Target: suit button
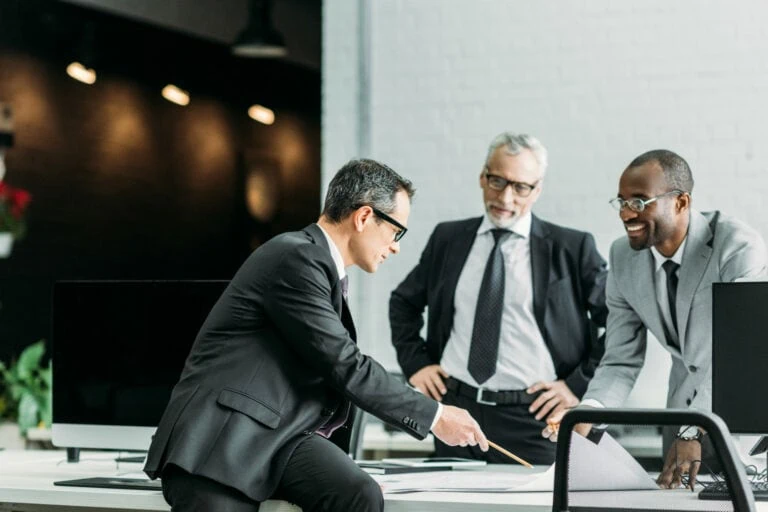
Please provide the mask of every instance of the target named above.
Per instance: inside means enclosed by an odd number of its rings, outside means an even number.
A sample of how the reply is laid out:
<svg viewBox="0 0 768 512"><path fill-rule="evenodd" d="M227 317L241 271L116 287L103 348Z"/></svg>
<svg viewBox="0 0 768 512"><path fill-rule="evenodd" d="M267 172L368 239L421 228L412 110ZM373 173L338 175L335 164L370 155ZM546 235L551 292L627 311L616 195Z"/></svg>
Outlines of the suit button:
<svg viewBox="0 0 768 512"><path fill-rule="evenodd" d="M692 365L691 364L688 368L690 372L694 373L697 372L698 368L696 366Z"/></svg>
<svg viewBox="0 0 768 512"><path fill-rule="evenodd" d="M690 406L692 401L691 399L687 399L686 402L686 404Z"/></svg>

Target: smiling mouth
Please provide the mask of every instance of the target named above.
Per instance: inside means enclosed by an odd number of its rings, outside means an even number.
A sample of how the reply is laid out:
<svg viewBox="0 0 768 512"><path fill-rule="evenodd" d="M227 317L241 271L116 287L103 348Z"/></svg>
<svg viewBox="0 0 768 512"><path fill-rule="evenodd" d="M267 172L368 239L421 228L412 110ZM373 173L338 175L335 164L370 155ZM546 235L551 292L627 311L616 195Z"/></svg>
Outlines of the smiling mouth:
<svg viewBox="0 0 768 512"><path fill-rule="evenodd" d="M645 230L645 225L643 224L625 224L625 228L629 236L631 236L636 235Z"/></svg>

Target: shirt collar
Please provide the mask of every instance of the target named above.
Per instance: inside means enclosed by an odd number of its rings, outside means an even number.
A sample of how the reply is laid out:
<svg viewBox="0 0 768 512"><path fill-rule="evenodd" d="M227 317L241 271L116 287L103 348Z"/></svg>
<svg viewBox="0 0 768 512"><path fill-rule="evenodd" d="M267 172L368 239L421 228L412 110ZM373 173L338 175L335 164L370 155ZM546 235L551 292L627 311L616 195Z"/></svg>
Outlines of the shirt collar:
<svg viewBox="0 0 768 512"><path fill-rule="evenodd" d="M339 276L339 279L343 279L347 275L344 264L342 256L338 248L333 240L323 227L318 224L318 226L325 237L329 247L332 258L336 266L337 272Z"/></svg>
<svg viewBox="0 0 768 512"><path fill-rule="evenodd" d="M686 236L678 248L673 256L668 258L660 253L655 247L651 246L651 251L653 255L655 264L655 271L659 272L658 271L667 260L671 260L679 265L681 265L683 255L685 246L687 241L687 234Z"/></svg>
<svg viewBox="0 0 768 512"><path fill-rule="evenodd" d="M529 238L532 224L532 215L530 211L518 219L508 230L525 239ZM497 226L492 223L487 213L483 217L483 218L477 232L478 235L486 233L493 229L498 229Z"/></svg>

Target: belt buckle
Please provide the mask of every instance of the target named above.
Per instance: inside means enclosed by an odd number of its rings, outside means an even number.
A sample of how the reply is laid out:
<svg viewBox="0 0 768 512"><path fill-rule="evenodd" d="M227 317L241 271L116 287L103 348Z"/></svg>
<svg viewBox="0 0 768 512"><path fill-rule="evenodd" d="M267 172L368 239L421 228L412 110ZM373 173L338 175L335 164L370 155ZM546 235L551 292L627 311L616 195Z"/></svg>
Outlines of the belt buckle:
<svg viewBox="0 0 768 512"><path fill-rule="evenodd" d="M476 398L476 402L480 404L492 406L496 406L497 404L498 403L492 401L486 400L484 400L482 396L485 389L480 387L477 390Z"/></svg>

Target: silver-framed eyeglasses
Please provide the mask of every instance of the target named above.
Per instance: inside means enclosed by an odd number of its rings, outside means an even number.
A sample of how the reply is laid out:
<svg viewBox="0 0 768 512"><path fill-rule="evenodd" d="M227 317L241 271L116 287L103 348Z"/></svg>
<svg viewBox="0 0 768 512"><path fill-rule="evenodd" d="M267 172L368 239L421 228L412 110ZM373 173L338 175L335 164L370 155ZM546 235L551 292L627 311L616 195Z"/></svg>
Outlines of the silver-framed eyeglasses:
<svg viewBox="0 0 768 512"><path fill-rule="evenodd" d="M507 186L512 186L514 193L520 197L528 197L534 189L538 186L540 180L532 184L521 182L508 180L500 176L492 174L486 171L485 176L489 187L496 191L504 191Z"/></svg>
<svg viewBox="0 0 768 512"><path fill-rule="evenodd" d="M636 213L640 213L645 210L646 206L654 202L663 197L675 194L681 194L684 192L678 189L674 189L665 193L646 199L635 197L627 199L626 200L619 197L614 198L609 201L609 204L617 211L621 211L625 206Z"/></svg>

